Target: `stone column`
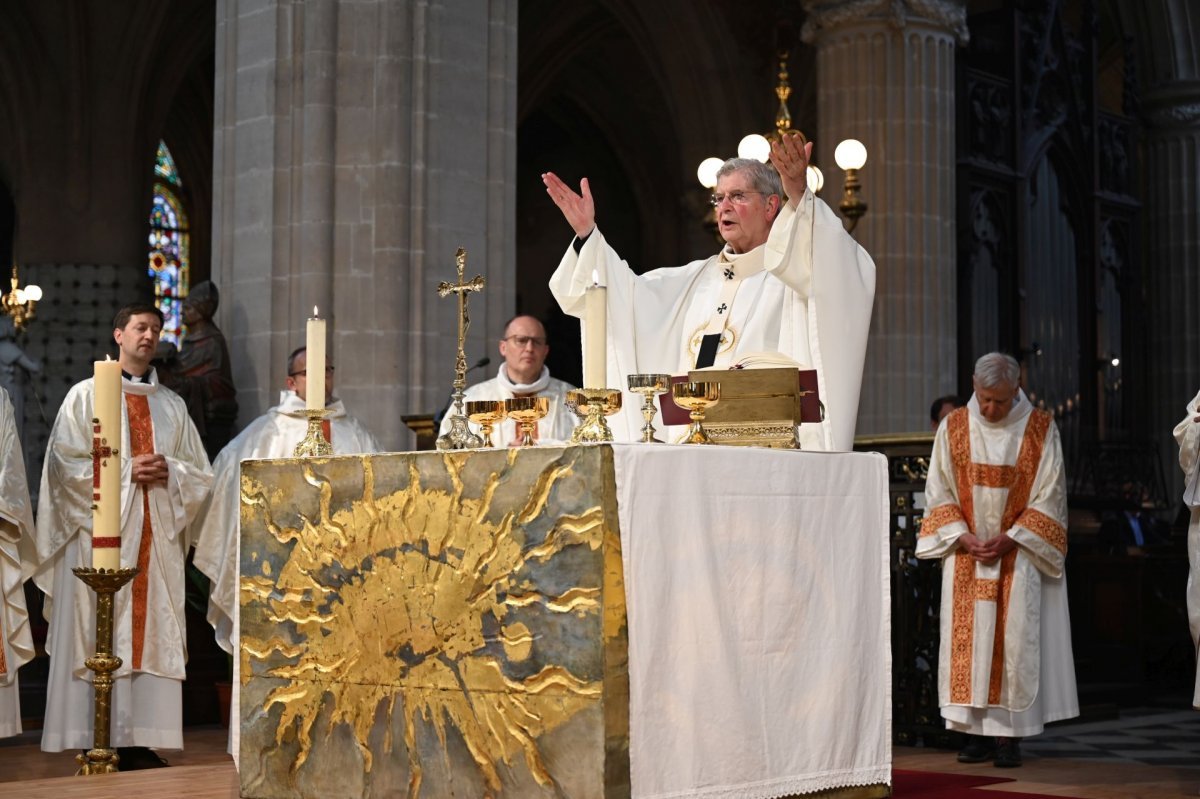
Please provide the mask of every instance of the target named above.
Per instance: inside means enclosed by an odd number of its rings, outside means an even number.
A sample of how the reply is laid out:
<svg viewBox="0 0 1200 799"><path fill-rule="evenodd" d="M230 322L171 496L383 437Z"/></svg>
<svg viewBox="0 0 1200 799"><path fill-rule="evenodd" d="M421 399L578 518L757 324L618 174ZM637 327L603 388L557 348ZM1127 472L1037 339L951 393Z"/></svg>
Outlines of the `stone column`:
<svg viewBox="0 0 1200 799"><path fill-rule="evenodd" d="M857 138L867 146L868 160L860 175L868 211L853 233L874 259L877 269L876 295L857 428L858 435L928 430L928 407L934 398L957 389L955 109L955 46L967 40L964 4L947 0L882 0L849 4L832 0L806 0L805 40L817 47L817 130L813 157L825 174L824 200L836 208L844 179L833 158L836 145L845 138Z"/></svg>
<svg viewBox="0 0 1200 799"><path fill-rule="evenodd" d="M1182 476L1178 467L1176 444L1170 434L1175 424L1184 417L1185 405L1200 389L1200 82L1154 91L1142 104L1147 125L1145 155L1145 206L1142 215L1146 245L1145 279L1149 354L1149 433L1163 451L1169 501L1176 502L1182 489Z"/></svg>
<svg viewBox="0 0 1200 799"><path fill-rule="evenodd" d="M468 360L494 354L494 340L515 303L516 0L426 0L218 0L214 153L213 276L223 292L218 322L229 338L243 424L273 403L284 383L286 355L304 340L304 324L315 304L331 323L330 359L337 367L335 391L390 449L411 447L401 414L437 411L450 389L457 339L454 302L436 298L436 283L455 278L454 255L458 245L468 249L468 277L484 273L489 287L473 298Z"/></svg>

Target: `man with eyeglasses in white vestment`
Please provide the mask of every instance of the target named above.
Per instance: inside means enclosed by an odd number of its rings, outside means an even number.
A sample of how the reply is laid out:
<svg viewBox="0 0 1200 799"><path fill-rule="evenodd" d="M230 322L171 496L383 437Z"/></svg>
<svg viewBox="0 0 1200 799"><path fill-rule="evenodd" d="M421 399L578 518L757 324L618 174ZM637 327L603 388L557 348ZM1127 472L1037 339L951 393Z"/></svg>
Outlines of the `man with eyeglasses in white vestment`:
<svg viewBox="0 0 1200 799"><path fill-rule="evenodd" d="M638 373L681 374L695 368L729 368L749 353L773 353L817 371L820 395L827 411L824 422L801 425L800 442L806 450L851 450L875 283L875 268L871 257L848 235L833 210L807 190L806 173L812 145L795 133L772 143L770 165L747 159L730 159L721 167L713 197L719 231L726 245L717 255L678 267L659 269L637 276L609 245L596 226L594 203L586 177L577 193L551 172L542 175L547 191L577 235L550 281L550 288L565 313L583 318L586 288L596 279L607 287L608 387L626 389L628 375ZM626 393L620 414L609 419L616 440L637 440L642 423L638 396Z"/></svg>
<svg viewBox="0 0 1200 799"><path fill-rule="evenodd" d="M579 420L564 404L567 392L576 387L551 376L545 362L550 350L544 327L538 319L529 315L518 315L507 322L498 345L503 360L496 377L469 387L464 393L464 403L471 401L502 400L517 397L548 397L550 410L539 422L533 434L539 444L563 443L570 438ZM493 427L493 443L499 447L519 444L516 423L507 419ZM445 435L450 429L449 414L442 421L439 435ZM471 429L478 433L478 426L472 423Z"/></svg>

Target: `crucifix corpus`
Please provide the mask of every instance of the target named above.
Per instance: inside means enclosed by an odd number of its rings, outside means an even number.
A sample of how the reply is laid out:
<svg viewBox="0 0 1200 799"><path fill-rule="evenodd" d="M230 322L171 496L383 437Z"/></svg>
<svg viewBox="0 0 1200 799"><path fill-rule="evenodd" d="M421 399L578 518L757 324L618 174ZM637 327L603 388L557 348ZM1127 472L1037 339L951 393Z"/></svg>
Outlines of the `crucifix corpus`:
<svg viewBox="0 0 1200 799"><path fill-rule="evenodd" d="M456 283L440 282L437 288L438 296L443 298L455 294L458 300L458 343L453 386L453 412L450 418L450 429L435 442L438 450L454 450L478 448L484 446L483 438L471 432L463 411L463 396L466 379L467 363L464 349L465 339L470 323L468 308L469 292L481 292L485 284L484 278L478 274L469 282L463 281L467 254L464 248L458 247L456 254L456 259L458 279Z"/></svg>

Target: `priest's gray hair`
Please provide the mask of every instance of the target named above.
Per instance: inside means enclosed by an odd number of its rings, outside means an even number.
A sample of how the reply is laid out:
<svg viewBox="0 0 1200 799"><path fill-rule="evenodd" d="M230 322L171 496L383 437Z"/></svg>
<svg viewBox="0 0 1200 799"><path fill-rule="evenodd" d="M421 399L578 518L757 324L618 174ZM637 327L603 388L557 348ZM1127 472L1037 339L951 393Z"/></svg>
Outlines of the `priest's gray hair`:
<svg viewBox="0 0 1200 799"><path fill-rule="evenodd" d="M765 163L753 159L733 158L724 162L717 172L717 180L735 172L743 172L749 177L754 190L762 192L764 196L777 195L782 201L785 197L781 179L777 171L769 162Z"/></svg>
<svg viewBox="0 0 1200 799"><path fill-rule="evenodd" d="M1018 385L1020 377L1020 368L1016 359L1009 355L998 352L993 352L980 357L975 364L974 377L981 387L986 388L1014 387Z"/></svg>

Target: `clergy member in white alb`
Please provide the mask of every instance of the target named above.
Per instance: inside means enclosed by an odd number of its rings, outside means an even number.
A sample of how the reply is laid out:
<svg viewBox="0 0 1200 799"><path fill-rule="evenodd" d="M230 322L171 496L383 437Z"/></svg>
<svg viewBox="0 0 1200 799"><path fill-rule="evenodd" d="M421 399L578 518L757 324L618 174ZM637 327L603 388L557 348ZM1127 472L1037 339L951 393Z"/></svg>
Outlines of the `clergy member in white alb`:
<svg viewBox="0 0 1200 799"><path fill-rule="evenodd" d="M1019 386L1020 367L1011 356L992 352L976 362L973 394L966 407L951 412L938 427L926 485L927 508L917 545L917 557L943 560L938 686L940 710L948 728L974 736L958 756L959 762L981 762L994 758L996 767L1021 766L1019 738L1041 733L1045 723L1078 716L1065 572L1067 508L1066 484L1061 443L1057 428L1049 413L1034 409Z"/></svg>
<svg viewBox="0 0 1200 799"><path fill-rule="evenodd" d="M772 144L771 166L747 159L731 159L721 167L713 196L719 231L727 246L710 259L636 275L608 244L596 226L594 203L586 177L577 194L552 172L542 175L548 192L577 235L550 281L550 288L564 312L582 318L585 313L585 291L596 280L607 287L608 387L627 390L627 376L636 373L682 374L693 368L728 367L750 352L775 352L817 371L820 394L826 409L825 421L800 426L801 446L811 450L848 450L852 448L875 282L875 267L869 255L846 233L839 218L806 188L806 171L812 146L793 133ZM615 439L637 441L642 423L639 397L626 392L621 413L609 420Z"/></svg>
<svg viewBox="0 0 1200 799"><path fill-rule="evenodd" d="M1190 628L1196 651L1200 653L1200 393L1189 403L1185 416L1174 429L1173 433L1179 447L1179 462L1185 476L1184 504L1190 509L1190 521L1187 538L1187 544L1190 567L1186 593L1186 598ZM1193 701L1193 706L1200 709L1200 662L1198 662Z"/></svg>
<svg viewBox="0 0 1200 799"><path fill-rule="evenodd" d="M0 738L22 733L18 683L18 669L33 658L35 653L25 600L20 550L32 543L35 531L23 457L12 403L6 391L0 387Z"/></svg>
<svg viewBox="0 0 1200 799"><path fill-rule="evenodd" d="M196 518L196 547L193 563L211 580L208 619L215 629L217 643L229 654L234 652L238 573L238 548L240 525L240 465L243 460L290 458L307 432L308 420L300 414L305 410L307 393L306 347L292 352L287 361L286 391L281 392L280 403L253 421L224 447L214 462L214 486L210 497ZM325 431L335 455L376 453L381 449L377 440L357 419L348 415L342 400L334 397L333 365L327 362L324 376L327 417Z"/></svg>
<svg viewBox="0 0 1200 799"><path fill-rule="evenodd" d="M540 420L535 431L535 439L540 443L561 443L569 440L579 418L564 405L566 393L576 387L551 376L545 362L550 350L544 327L537 318L527 315L519 315L507 322L498 345L503 361L495 378L470 386L464 393L464 401L502 400L517 397L539 396L549 398L549 410L547 416ZM507 419L493 427L493 443L498 446L517 445L519 441L516 423ZM451 428L448 416L443 418L439 435L445 435ZM471 429L478 433L479 427L471 422Z"/></svg>
<svg viewBox="0 0 1200 799"><path fill-rule="evenodd" d="M209 490L212 478L204 447L180 396L159 385L152 361L162 327L162 313L152 305L132 305L119 310L113 322L122 373L121 494L121 567L138 567L141 572L115 595L114 650L124 663L114 674L111 741L121 754L121 768L163 764L148 751L126 751L126 747L182 748L181 686L185 676L185 557L191 543L188 526ZM25 565L46 596L50 669L42 748L46 751L89 748L93 745L92 676L83 661L95 653L95 593L71 573L72 567L92 567L92 430L94 381L90 378L72 386L60 408L48 442L41 483L36 548Z"/></svg>

